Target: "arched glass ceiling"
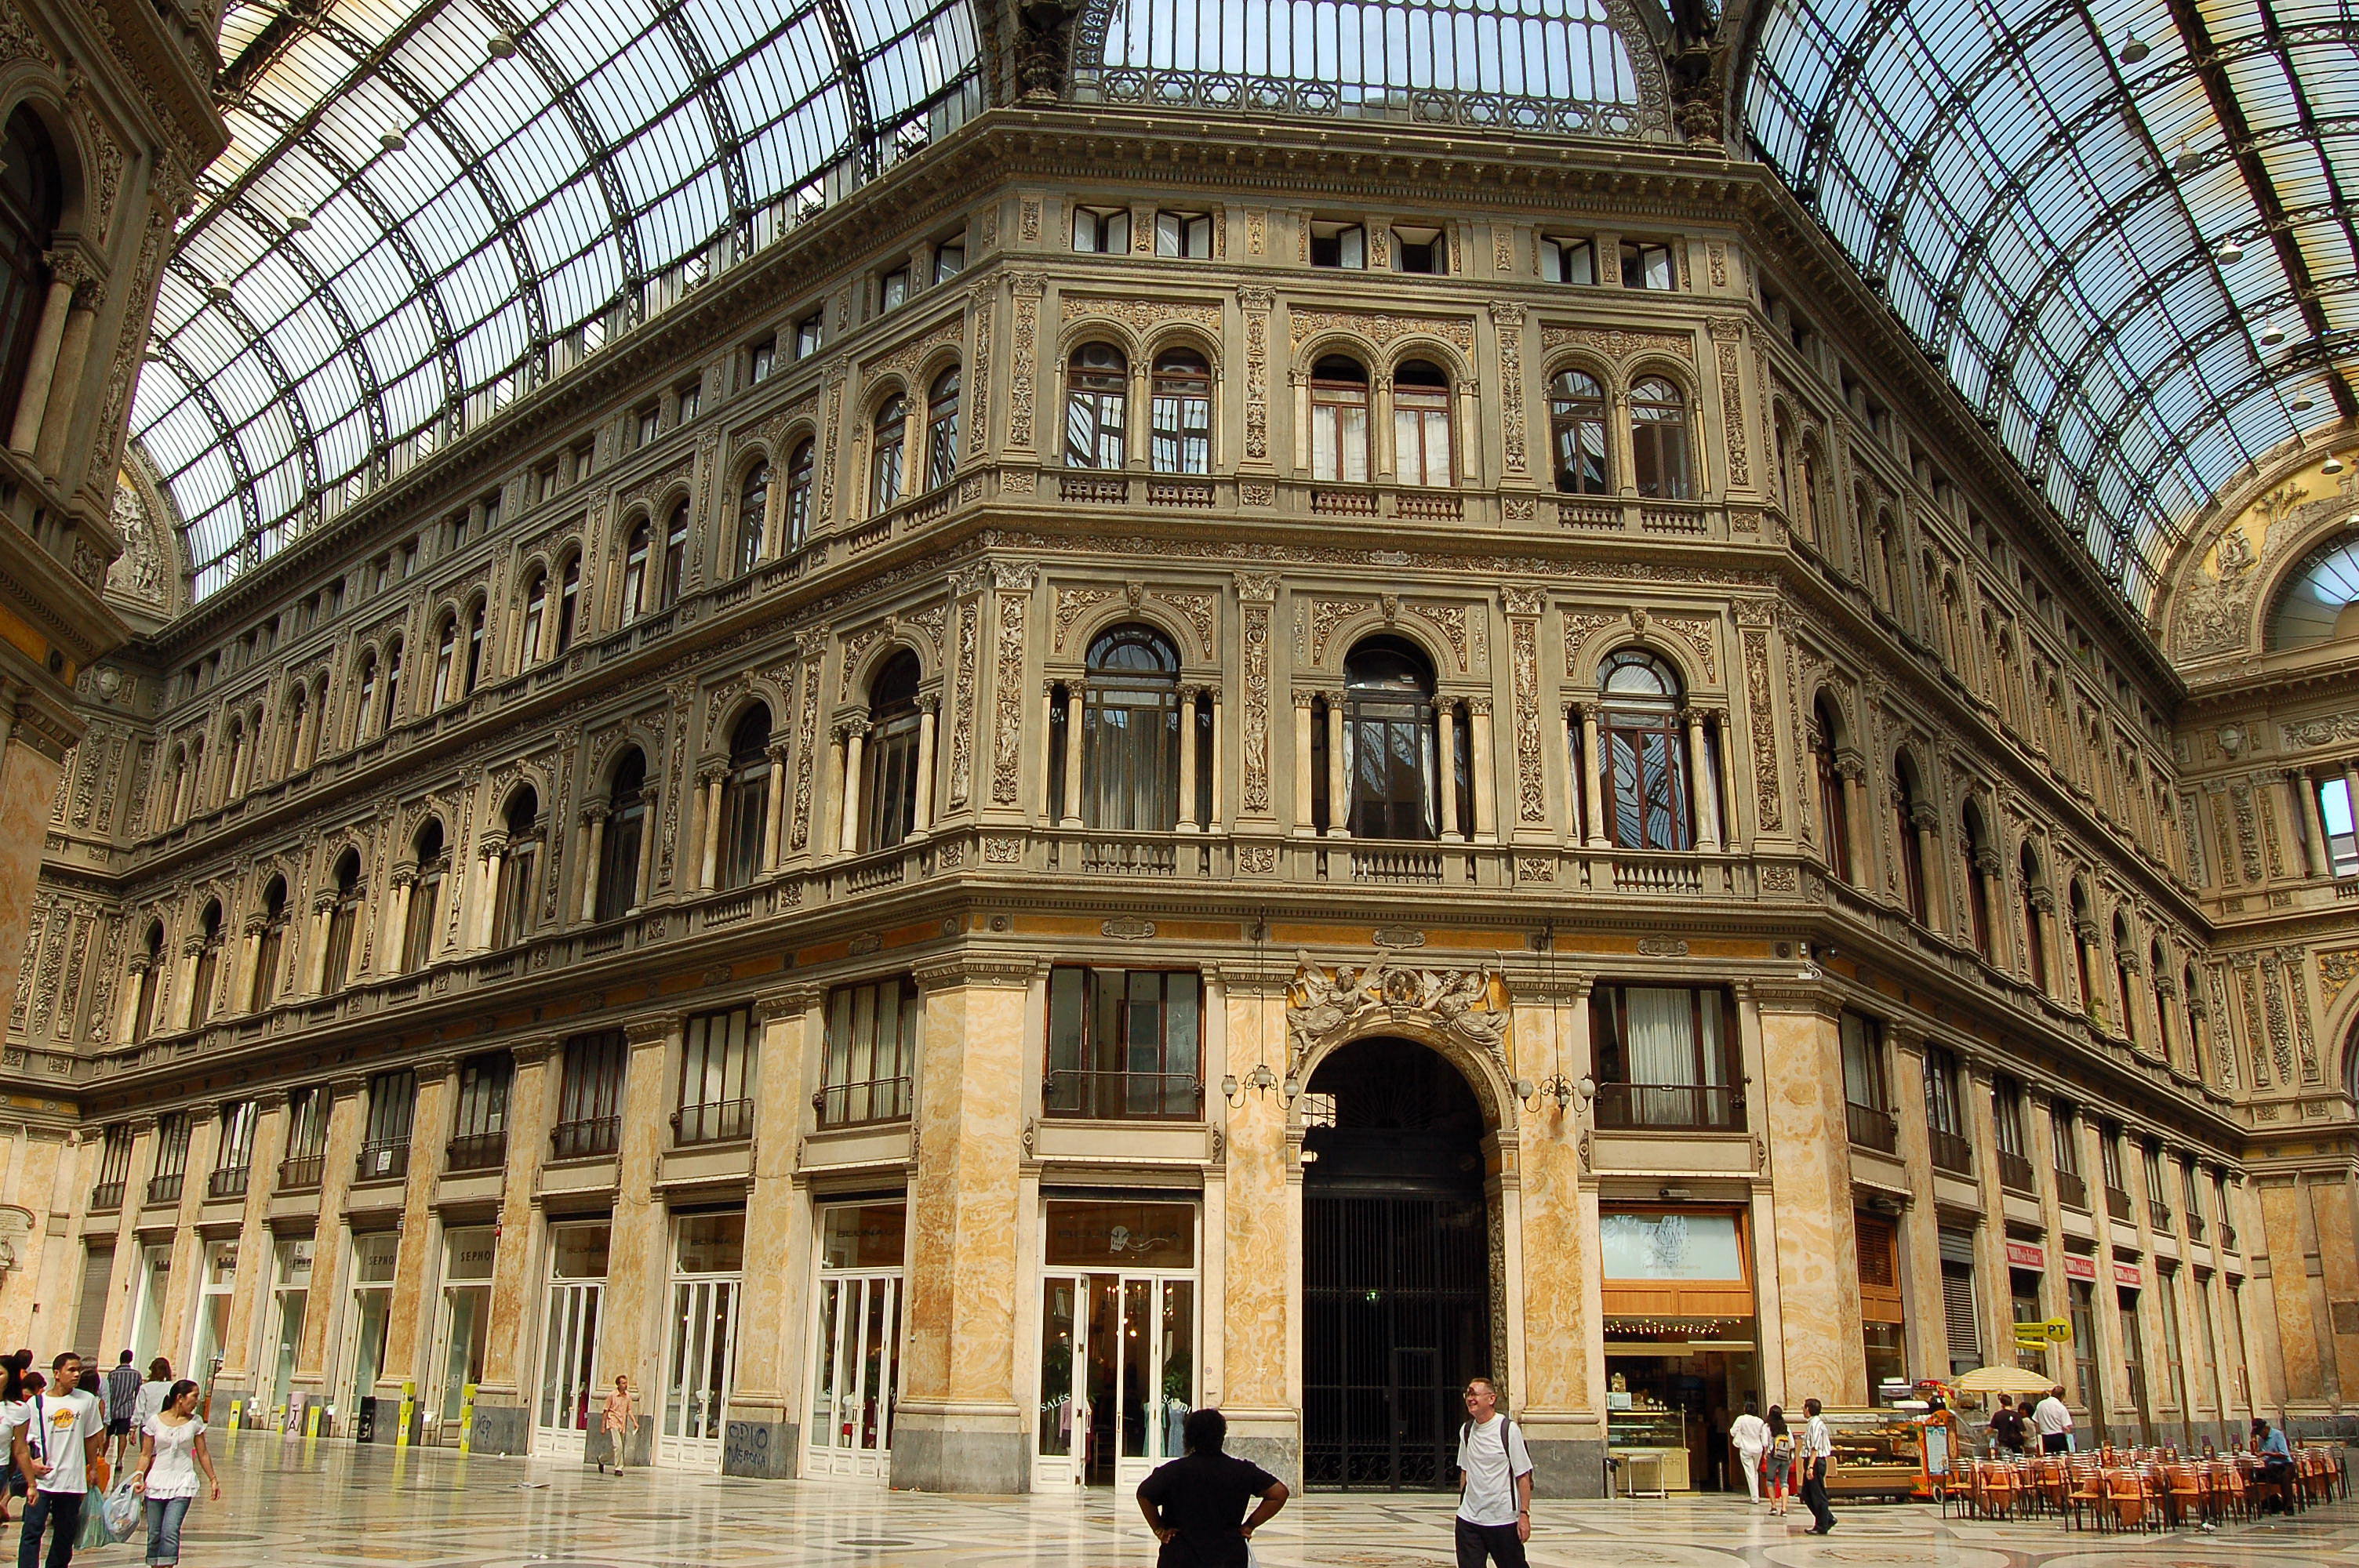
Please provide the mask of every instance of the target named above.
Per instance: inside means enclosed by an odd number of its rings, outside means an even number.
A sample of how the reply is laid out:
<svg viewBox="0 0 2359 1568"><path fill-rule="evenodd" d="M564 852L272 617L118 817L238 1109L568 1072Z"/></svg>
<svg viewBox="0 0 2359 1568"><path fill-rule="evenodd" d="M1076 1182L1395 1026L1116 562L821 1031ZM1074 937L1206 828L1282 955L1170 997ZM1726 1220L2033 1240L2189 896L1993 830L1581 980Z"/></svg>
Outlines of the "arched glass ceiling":
<svg viewBox="0 0 2359 1568"><path fill-rule="evenodd" d="M795 220L953 126L980 103L975 27L967 0L793 0L764 8L719 0L232 0L223 22L220 91L234 143L203 178L165 276L131 422L183 515L199 598L530 388L785 231Z"/></svg>
<svg viewBox="0 0 2359 1568"><path fill-rule="evenodd" d="M1762 23L1744 102L1749 134L2022 460L2134 608L2147 608L2181 523L2244 468L2293 436L2359 412L2344 376L2359 321L2359 244L2345 194L2359 168L2359 17L2346 0L1781 0Z"/></svg>

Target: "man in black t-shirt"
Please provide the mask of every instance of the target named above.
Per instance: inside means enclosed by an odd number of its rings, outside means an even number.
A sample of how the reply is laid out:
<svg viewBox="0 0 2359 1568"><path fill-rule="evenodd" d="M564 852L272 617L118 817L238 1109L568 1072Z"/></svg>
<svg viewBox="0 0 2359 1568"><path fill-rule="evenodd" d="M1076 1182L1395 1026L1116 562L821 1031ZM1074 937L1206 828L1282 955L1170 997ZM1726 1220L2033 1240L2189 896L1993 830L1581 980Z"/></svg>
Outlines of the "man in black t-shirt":
<svg viewBox="0 0 2359 1568"><path fill-rule="evenodd" d="M1254 1530L1279 1511L1290 1495L1286 1486L1255 1464L1223 1454L1226 1421L1216 1408L1190 1411L1182 1426L1186 1455L1160 1465L1141 1482L1136 1493L1143 1514L1161 1544L1158 1568L1243 1568L1248 1558L1245 1543ZM1261 1499L1249 1517L1245 1516L1248 1501Z"/></svg>
<svg viewBox="0 0 2359 1568"><path fill-rule="evenodd" d="M2012 1457L2023 1452L2026 1438L2024 1413L2015 1406L2011 1396L2001 1393L1998 1406L1990 1418L1987 1427L1994 1438L1997 1457Z"/></svg>

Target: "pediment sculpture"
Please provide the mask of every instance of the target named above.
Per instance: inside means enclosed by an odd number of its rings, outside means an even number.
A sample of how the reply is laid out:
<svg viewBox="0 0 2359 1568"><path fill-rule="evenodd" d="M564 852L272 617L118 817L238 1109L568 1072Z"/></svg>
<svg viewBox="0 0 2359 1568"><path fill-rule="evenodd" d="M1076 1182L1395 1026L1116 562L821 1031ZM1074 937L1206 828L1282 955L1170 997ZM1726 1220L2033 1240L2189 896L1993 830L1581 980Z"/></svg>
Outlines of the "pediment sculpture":
<svg viewBox="0 0 2359 1568"><path fill-rule="evenodd" d="M1511 1076L1504 1045L1511 1018L1503 975L1495 967L1452 968L1406 964L1394 953L1384 953L1369 965L1340 964L1331 971L1299 948L1297 973L1288 991L1286 1021L1289 1040L1289 1072L1297 1076L1313 1051L1339 1036L1364 1032L1371 1025L1417 1023L1490 1056L1504 1076Z"/></svg>

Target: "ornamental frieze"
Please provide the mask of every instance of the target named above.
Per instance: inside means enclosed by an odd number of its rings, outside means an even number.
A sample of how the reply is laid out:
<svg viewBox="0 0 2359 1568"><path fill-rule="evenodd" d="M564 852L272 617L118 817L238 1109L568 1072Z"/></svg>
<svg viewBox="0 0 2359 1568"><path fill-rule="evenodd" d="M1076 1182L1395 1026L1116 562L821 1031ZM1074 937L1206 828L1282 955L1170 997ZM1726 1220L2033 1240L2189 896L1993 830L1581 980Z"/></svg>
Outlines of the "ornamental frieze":
<svg viewBox="0 0 2359 1568"><path fill-rule="evenodd" d="M1619 329L1544 326L1541 332L1544 354L1550 355L1568 351L1586 351L1621 362L1644 352L1669 352L1692 362L1695 351L1692 339L1689 334Z"/></svg>
<svg viewBox="0 0 2359 1568"><path fill-rule="evenodd" d="M1110 319L1143 337L1160 328L1176 323L1193 325L1216 335L1223 325L1223 307L1219 304L1127 298L1101 298L1066 294L1061 296L1061 319L1068 324L1085 319Z"/></svg>
<svg viewBox="0 0 2359 1568"><path fill-rule="evenodd" d="M1288 309L1290 341L1298 350L1308 338L1323 331L1346 331L1381 347L1405 336L1420 335L1440 338L1469 354L1473 352L1473 326L1471 318L1450 318L1353 311Z"/></svg>
<svg viewBox="0 0 2359 1568"><path fill-rule="evenodd" d="M1304 1063L1320 1047L1376 1025L1418 1024L1490 1057L1505 1077L1512 1077L1505 1046L1511 1014L1505 978L1495 968L1416 967L1401 962L1397 952L1385 952L1370 966L1338 965L1332 972L1298 949L1298 969L1286 995L1289 1076L1299 1077Z"/></svg>

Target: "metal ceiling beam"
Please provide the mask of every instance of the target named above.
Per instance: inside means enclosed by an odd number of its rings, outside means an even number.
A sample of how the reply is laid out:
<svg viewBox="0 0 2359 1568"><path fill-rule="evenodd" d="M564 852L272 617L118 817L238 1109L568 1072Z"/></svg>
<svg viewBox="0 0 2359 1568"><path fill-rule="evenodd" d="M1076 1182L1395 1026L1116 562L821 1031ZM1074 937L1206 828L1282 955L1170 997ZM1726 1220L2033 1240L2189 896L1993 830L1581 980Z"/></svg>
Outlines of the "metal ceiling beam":
<svg viewBox="0 0 2359 1568"><path fill-rule="evenodd" d="M680 58L694 87L714 143L715 159L722 170L730 208L733 229L743 230L750 222L754 204L742 155L742 139L734 124L734 114L700 37L679 9L679 0L662 0L658 12L667 37Z"/></svg>
<svg viewBox="0 0 2359 1568"><path fill-rule="evenodd" d="M390 440L382 387L367 352L366 343L334 285L266 211L248 199L240 198L235 211L256 233L268 237L272 254L299 274L329 314L339 342L364 393L364 412L368 417L372 452Z"/></svg>
<svg viewBox="0 0 2359 1568"><path fill-rule="evenodd" d="M2254 145L2251 125L2213 41L2200 0L2166 0L2167 8L2194 62L2207 99L2228 140L2238 170L2263 221L2280 265L2292 286L2298 307L2311 338L2322 341L2330 330L2308 262L2286 222L2285 209L2264 161ZM2359 400L2346 373L2330 375L2329 384L2339 413L2345 420L2359 416Z"/></svg>
<svg viewBox="0 0 2359 1568"><path fill-rule="evenodd" d="M199 309L216 309L248 346L278 390L278 401L286 406L285 412L297 438L297 455L303 472L303 487L306 494L317 492L319 474L315 436L295 382L267 338L237 306L234 297L226 302L208 299ZM177 252L166 265L202 297L209 283ZM238 427L241 432L262 415L257 409Z"/></svg>
<svg viewBox="0 0 2359 1568"><path fill-rule="evenodd" d="M253 476L246 467L243 452L225 413L203 377L200 376L169 341L152 341L147 353L170 366L214 430L216 447L222 451L235 482L236 500L244 521L243 532L230 548L214 552L200 562L193 548L190 551L191 577L238 552L248 539L258 538L262 530ZM183 508L182 529L184 542L198 519L188 517Z"/></svg>

